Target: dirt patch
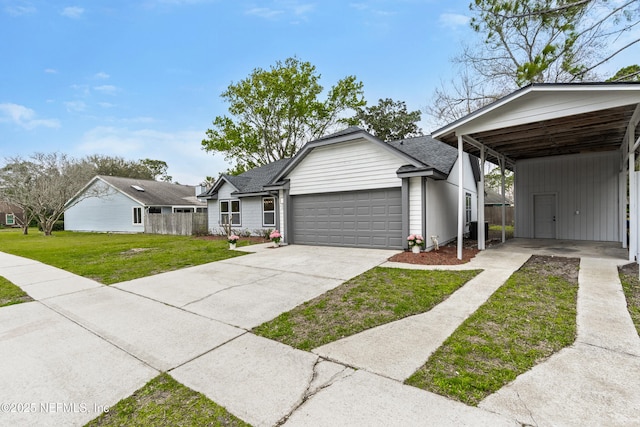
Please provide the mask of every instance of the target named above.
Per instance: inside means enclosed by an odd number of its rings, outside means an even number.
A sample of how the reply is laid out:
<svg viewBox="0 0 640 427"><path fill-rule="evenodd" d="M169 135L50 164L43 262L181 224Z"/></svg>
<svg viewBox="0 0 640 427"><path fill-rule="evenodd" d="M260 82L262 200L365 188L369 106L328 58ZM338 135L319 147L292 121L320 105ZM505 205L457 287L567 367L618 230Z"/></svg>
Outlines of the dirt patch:
<svg viewBox="0 0 640 427"><path fill-rule="evenodd" d="M138 254L144 252L151 250L153 248L132 248L128 250L121 252L121 255L126 256L133 256Z"/></svg>
<svg viewBox="0 0 640 427"><path fill-rule="evenodd" d="M536 255L531 257L523 267L534 272L542 277L559 277L577 285L578 281L578 275L580 259L555 256L550 256Z"/></svg>
<svg viewBox="0 0 640 427"><path fill-rule="evenodd" d="M640 290L639 267L638 263L632 263L619 267L619 275L624 292L627 304L627 308L635 325L636 329L640 336Z"/></svg>
<svg viewBox="0 0 640 427"><path fill-rule="evenodd" d="M248 237L240 237L240 241L247 241L251 243L251 244L255 244L268 243L270 240L264 238L259 236L250 236ZM202 236L198 237L198 239L207 240L227 240L226 236L213 235L210 235L206 236Z"/></svg>
<svg viewBox="0 0 640 427"><path fill-rule="evenodd" d="M442 246L437 250L433 250L426 252L415 254L410 251L405 251L399 254L392 256L388 261L413 264L430 265L457 265L467 263L479 252L476 246L470 243L465 243L463 250L463 260L457 259L457 247L454 243Z"/></svg>

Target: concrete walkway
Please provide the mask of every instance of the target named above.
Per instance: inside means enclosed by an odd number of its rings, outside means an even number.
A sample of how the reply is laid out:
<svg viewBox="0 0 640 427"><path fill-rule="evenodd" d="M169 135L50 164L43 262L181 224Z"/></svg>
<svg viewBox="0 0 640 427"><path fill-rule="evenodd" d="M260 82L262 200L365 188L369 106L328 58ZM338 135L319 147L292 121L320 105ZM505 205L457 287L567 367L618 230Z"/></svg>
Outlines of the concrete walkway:
<svg viewBox="0 0 640 427"><path fill-rule="evenodd" d="M546 426L576 425L585 426L625 426L640 425L640 340L626 308L626 301L618 278L617 265L610 260L582 258L580 263L578 301L577 330L578 336L574 345L564 349L519 377L513 382L481 402L479 407L509 415L525 425Z"/></svg>
<svg viewBox="0 0 640 427"><path fill-rule="evenodd" d="M29 411L0 412L0 425L82 425L165 370L178 381L202 393L254 426L297 425L519 425L523 423L546 425L640 425L640 344L624 307L614 262L585 258L581 266L578 311L579 337L575 345L557 354L484 401L478 409L405 385L400 382L421 365L442 340L498 287L529 255L515 251L485 251L462 268L488 268L432 311L360 334L334 347L305 352L251 334L248 329L376 265L387 265L388 251L304 247L254 248L255 254L106 287L35 261L0 253L0 274L17 284L39 301L0 308L0 403L30 403ZM405 344L417 336L422 345ZM416 353L408 349L422 346Z"/></svg>
<svg viewBox="0 0 640 427"><path fill-rule="evenodd" d="M325 358L375 373L390 378L403 381L414 373L427 361L429 357L459 325L481 305L530 257L526 254L501 254L497 257L495 252L482 252L471 262L461 266L456 266L456 270L471 269L485 269L481 273L428 312L406 318L370 329L358 334L315 348L313 352ZM387 263L382 266L406 268L406 264L398 263ZM432 269L435 267L415 266L413 268Z"/></svg>

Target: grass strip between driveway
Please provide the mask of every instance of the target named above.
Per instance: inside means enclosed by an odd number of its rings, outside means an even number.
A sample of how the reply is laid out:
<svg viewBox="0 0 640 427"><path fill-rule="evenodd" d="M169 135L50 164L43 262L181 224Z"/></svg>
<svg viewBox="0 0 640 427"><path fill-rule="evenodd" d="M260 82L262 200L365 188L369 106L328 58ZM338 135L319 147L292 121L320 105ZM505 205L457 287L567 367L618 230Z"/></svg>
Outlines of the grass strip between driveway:
<svg viewBox="0 0 640 427"><path fill-rule="evenodd" d="M481 270L451 271L408 270L391 268L376 267L346 282L340 286L285 313L272 320L253 329L254 333L303 350L309 350L368 329L412 315L426 312L445 299L457 289L478 274Z"/></svg>
<svg viewBox="0 0 640 427"><path fill-rule="evenodd" d="M182 426L251 426L230 413L224 408L212 401L202 394L194 391L176 381L169 375L165 373L153 379L131 396L122 400L103 414L91 421L85 426L154 426L159 427Z"/></svg>
<svg viewBox="0 0 640 427"><path fill-rule="evenodd" d="M0 234L0 248L4 252L36 260L97 281L106 284L111 284L187 267L193 266L243 255L244 253L229 250L227 240L207 240L186 236L68 232L61 231L49 236L30 230L30 234L26 236L15 230L3 230ZM241 240L239 246L248 244Z"/></svg>
<svg viewBox="0 0 640 427"><path fill-rule="evenodd" d="M4 277L0 276L0 307L8 306L17 304L25 302L33 301L33 299L29 296L20 288Z"/></svg>
<svg viewBox="0 0 640 427"><path fill-rule="evenodd" d="M633 321L639 336L640 334L640 290L639 267L637 263L632 263L619 268L619 275L627 302L627 308Z"/></svg>
<svg viewBox="0 0 640 427"><path fill-rule="evenodd" d="M435 351L425 365L404 382L408 384L452 398L476 406L483 398L496 391L551 355L574 342L576 335L576 311L579 259L556 257L533 256L471 316Z"/></svg>

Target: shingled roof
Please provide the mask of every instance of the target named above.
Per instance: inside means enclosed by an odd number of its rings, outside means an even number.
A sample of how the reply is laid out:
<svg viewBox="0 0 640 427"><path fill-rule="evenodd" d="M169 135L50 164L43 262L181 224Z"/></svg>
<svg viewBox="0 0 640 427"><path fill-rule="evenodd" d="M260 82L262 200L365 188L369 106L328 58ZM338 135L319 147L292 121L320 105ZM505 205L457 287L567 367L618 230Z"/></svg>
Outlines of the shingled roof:
<svg viewBox="0 0 640 427"><path fill-rule="evenodd" d="M205 197L214 197L223 181L227 181L236 188L235 194L247 194L264 192L264 186L271 183L274 177L288 164L291 159L281 159L263 166L255 168L238 175L234 175L222 174L220 178L211 190L206 193Z"/></svg>
<svg viewBox="0 0 640 427"><path fill-rule="evenodd" d="M191 206L204 207L207 203L199 201L196 197L194 186L176 184L172 183L111 176L100 175L95 178L102 180L128 196L146 206ZM137 190L134 186L139 188Z"/></svg>
<svg viewBox="0 0 640 427"><path fill-rule="evenodd" d="M389 145L419 161L427 167L430 167L445 175L449 174L458 157L458 153L456 149L442 142L427 136L420 136L394 141L388 142Z"/></svg>

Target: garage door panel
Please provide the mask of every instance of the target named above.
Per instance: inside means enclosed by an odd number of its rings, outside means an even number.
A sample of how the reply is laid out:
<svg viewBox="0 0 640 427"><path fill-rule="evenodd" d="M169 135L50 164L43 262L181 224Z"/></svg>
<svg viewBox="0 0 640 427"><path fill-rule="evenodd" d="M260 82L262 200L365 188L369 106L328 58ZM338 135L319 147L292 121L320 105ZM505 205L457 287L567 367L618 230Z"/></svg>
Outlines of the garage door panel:
<svg viewBox="0 0 640 427"><path fill-rule="evenodd" d="M304 244L325 244L339 246L357 246L379 248L401 248L404 242L402 238L401 193L399 188L366 191L292 196L293 228L291 232L293 243Z"/></svg>

